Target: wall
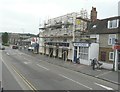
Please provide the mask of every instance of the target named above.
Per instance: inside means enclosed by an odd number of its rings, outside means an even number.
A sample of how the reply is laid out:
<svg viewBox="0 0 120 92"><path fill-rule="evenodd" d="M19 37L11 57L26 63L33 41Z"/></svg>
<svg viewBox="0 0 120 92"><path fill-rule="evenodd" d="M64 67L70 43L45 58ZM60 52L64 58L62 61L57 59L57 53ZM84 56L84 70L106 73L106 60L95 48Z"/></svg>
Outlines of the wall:
<svg viewBox="0 0 120 92"><path fill-rule="evenodd" d="M105 48L100 47L99 54L99 59L101 62L101 52L106 52L106 60L102 62L114 63L112 62L114 61L110 61L109 58L109 52L113 52L112 48L107 48L103 47Z"/></svg>
<svg viewBox="0 0 120 92"><path fill-rule="evenodd" d="M118 16L120 16L120 0L118 3Z"/></svg>
<svg viewBox="0 0 120 92"><path fill-rule="evenodd" d="M98 60L99 52L99 44L97 43L91 43L89 49L89 59L97 58Z"/></svg>
<svg viewBox="0 0 120 92"><path fill-rule="evenodd" d="M68 59L71 60L72 60L73 56L74 56L72 52L74 52L72 50L68 50Z"/></svg>
<svg viewBox="0 0 120 92"><path fill-rule="evenodd" d="M46 54L49 55L49 48L47 46L46 50Z"/></svg>
<svg viewBox="0 0 120 92"><path fill-rule="evenodd" d="M100 36L99 40L100 38L100 47L112 48L112 45L108 45L108 43L109 35L113 35L115 34L100 34L99 38Z"/></svg>
<svg viewBox="0 0 120 92"><path fill-rule="evenodd" d="M62 49L59 48L59 54L58 55L60 59L62 56Z"/></svg>
<svg viewBox="0 0 120 92"><path fill-rule="evenodd" d="M56 48L53 48L53 56L56 56Z"/></svg>

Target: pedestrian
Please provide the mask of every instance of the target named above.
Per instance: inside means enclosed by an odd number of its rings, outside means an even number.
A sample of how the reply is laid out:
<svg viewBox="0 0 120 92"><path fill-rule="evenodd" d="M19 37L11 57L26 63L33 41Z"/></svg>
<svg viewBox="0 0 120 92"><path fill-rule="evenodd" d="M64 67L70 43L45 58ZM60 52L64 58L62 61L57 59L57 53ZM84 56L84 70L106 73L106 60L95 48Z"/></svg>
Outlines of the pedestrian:
<svg viewBox="0 0 120 92"><path fill-rule="evenodd" d="M92 61L93 70L95 70L96 60L96 59L95 57Z"/></svg>

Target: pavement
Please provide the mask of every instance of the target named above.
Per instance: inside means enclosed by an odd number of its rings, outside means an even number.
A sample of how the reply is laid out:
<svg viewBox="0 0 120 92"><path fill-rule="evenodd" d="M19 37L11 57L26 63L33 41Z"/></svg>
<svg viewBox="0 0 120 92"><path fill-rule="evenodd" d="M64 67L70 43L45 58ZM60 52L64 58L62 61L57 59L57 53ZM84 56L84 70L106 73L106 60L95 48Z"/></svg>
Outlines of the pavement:
<svg viewBox="0 0 120 92"><path fill-rule="evenodd" d="M42 60L46 62L60 66L68 69L73 70L77 72L79 72L87 75L90 76L100 79L104 80L105 81L106 81L119 85L119 89L120 87L120 78L119 80L120 72L119 71L115 71L104 69L97 69L93 70L92 67L92 66L85 65L81 64L76 64L72 62L68 61L64 61L61 59L50 57L45 55L37 54L32 53L27 51L23 51L26 53L33 56L38 59Z"/></svg>

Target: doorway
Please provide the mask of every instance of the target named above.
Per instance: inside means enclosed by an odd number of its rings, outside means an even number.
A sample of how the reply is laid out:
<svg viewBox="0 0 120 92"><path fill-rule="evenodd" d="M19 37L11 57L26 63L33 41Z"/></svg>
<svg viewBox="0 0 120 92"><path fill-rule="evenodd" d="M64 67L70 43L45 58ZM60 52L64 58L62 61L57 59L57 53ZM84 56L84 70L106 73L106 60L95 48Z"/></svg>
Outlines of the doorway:
<svg viewBox="0 0 120 92"><path fill-rule="evenodd" d="M62 58L65 62L66 61L68 54L68 50L62 49Z"/></svg>
<svg viewBox="0 0 120 92"><path fill-rule="evenodd" d="M74 62L76 62L77 58L77 47L75 45L74 50Z"/></svg>
<svg viewBox="0 0 120 92"><path fill-rule="evenodd" d="M58 52L59 52L58 48L56 48L56 58L58 58Z"/></svg>
<svg viewBox="0 0 120 92"><path fill-rule="evenodd" d="M53 48L49 48L49 56L52 57L53 57Z"/></svg>

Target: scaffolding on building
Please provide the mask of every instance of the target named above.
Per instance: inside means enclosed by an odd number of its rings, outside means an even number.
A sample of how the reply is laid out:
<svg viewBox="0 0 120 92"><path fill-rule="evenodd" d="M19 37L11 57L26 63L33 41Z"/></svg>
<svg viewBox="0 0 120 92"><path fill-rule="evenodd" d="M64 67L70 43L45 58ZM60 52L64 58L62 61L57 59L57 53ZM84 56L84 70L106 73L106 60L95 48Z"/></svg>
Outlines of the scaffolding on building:
<svg viewBox="0 0 120 92"><path fill-rule="evenodd" d="M88 15L86 10L82 9L79 13L73 12L74 13L69 13L69 14L58 17L57 18L49 19L46 21L45 20L44 27L39 28L39 30L44 30L43 33L44 34L40 37L44 39L44 44L45 48L47 47L49 47L47 48L52 47L52 48L58 45L60 46L61 42L62 43L66 43L66 46L62 46L62 48L64 48L68 47L67 44L68 42L69 44L68 40L64 41L66 42L63 41L64 39L69 39L67 38L71 39L71 42L82 41L83 41L84 38L85 42L87 38L88 40L88 36L89 37L87 33L89 31L86 31L87 26L87 22L89 22ZM72 39L73 37L73 41ZM51 51L50 53L52 53Z"/></svg>

